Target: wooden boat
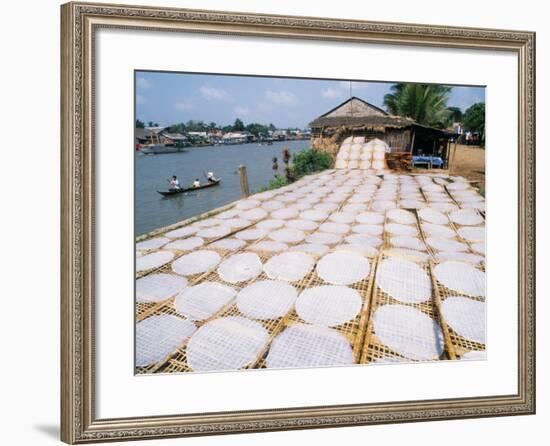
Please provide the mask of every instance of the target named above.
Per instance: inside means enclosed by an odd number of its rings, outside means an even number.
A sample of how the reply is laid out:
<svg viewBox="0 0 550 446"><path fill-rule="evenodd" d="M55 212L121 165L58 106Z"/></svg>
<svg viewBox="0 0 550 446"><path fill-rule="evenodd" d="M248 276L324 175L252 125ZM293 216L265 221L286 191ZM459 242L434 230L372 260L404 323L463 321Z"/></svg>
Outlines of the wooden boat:
<svg viewBox="0 0 550 446"><path fill-rule="evenodd" d="M206 183L200 186L196 187L190 187L178 189L174 189L166 191L156 191L160 194L164 196L168 196L180 194L182 193L195 191L199 190L216 186L221 182L221 179L217 179L216 181L210 183Z"/></svg>

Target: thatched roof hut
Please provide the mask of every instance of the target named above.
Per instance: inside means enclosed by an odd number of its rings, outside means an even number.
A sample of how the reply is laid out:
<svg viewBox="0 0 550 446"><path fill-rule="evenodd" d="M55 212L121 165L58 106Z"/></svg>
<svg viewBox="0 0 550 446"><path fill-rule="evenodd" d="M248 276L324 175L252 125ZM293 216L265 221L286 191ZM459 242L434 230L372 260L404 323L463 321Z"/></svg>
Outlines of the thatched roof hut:
<svg viewBox="0 0 550 446"><path fill-rule="evenodd" d="M331 153L336 154L342 141L348 136L365 136L367 140L378 138L385 141L391 148L391 152L408 152L414 154L433 154L439 156L446 160L447 156L448 134L444 131L419 124L412 119L405 117L391 115L382 109L357 97L353 96L312 121L309 125L312 130L312 147Z"/></svg>

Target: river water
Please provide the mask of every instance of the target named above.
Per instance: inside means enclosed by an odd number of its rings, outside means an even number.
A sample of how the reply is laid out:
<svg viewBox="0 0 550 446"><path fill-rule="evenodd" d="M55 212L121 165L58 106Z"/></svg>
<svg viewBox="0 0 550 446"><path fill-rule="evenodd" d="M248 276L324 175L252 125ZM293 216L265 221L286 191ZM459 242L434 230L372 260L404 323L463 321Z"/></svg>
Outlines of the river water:
<svg viewBox="0 0 550 446"><path fill-rule="evenodd" d="M279 161L279 173L284 175L284 166L282 160L282 149L288 147L291 153L309 148L309 140L275 142L270 147L254 143L238 145L191 148L182 153L155 155L146 155L136 152L135 157L135 235L141 235L150 231L208 211L237 200L241 197L240 183L237 168L241 163L247 167L250 191L255 192L267 184L273 176L272 165L272 158L276 156ZM188 186L198 177L202 184L205 180L203 172L211 171L222 180L220 186L165 198L155 191L160 190L168 190L168 180L173 174L177 176L182 186Z"/></svg>

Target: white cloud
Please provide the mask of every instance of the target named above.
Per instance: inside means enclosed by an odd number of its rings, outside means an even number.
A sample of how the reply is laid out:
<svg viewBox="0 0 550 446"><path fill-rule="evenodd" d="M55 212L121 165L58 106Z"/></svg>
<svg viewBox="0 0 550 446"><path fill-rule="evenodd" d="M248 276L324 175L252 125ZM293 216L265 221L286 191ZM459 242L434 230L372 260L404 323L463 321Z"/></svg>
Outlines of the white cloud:
<svg viewBox="0 0 550 446"><path fill-rule="evenodd" d="M273 102L277 104L289 105L293 105L297 103L297 99L295 95L291 92L283 91L275 92L271 90L267 90L265 93L268 99Z"/></svg>
<svg viewBox="0 0 550 446"><path fill-rule="evenodd" d="M238 106L233 109L234 113L239 116L244 116L248 115L250 111L248 107L242 106Z"/></svg>
<svg viewBox="0 0 550 446"><path fill-rule="evenodd" d="M142 77L137 77L136 82L136 86L139 88L144 89L148 89L152 87L152 83L147 79Z"/></svg>
<svg viewBox="0 0 550 446"><path fill-rule="evenodd" d="M212 100L225 101L230 100L230 96L226 91L212 87L204 86L200 86L200 92L203 98L207 100Z"/></svg>
<svg viewBox="0 0 550 446"><path fill-rule="evenodd" d="M186 99L186 100L178 102L175 104L175 108L178 110L184 111L187 110L191 110L195 107L191 99Z"/></svg>
<svg viewBox="0 0 550 446"><path fill-rule="evenodd" d="M331 88L327 88L327 89L322 91L322 95L323 97L332 99L340 97L344 94L343 93L342 91Z"/></svg>
<svg viewBox="0 0 550 446"><path fill-rule="evenodd" d="M136 104L144 104L146 102L145 98L141 95L137 94L139 95L136 95Z"/></svg>

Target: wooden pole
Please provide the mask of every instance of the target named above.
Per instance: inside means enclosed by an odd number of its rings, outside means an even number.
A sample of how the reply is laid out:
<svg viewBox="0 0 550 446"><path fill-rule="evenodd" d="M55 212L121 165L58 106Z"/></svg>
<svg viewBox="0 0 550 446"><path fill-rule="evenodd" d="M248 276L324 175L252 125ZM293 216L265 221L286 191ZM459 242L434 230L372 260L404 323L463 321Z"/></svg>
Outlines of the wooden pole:
<svg viewBox="0 0 550 446"><path fill-rule="evenodd" d="M248 180L246 166L242 165L241 164L238 168L242 197L248 197L250 194Z"/></svg>

